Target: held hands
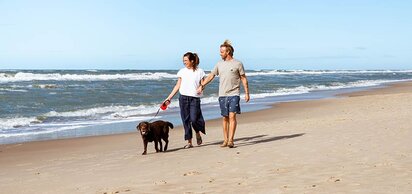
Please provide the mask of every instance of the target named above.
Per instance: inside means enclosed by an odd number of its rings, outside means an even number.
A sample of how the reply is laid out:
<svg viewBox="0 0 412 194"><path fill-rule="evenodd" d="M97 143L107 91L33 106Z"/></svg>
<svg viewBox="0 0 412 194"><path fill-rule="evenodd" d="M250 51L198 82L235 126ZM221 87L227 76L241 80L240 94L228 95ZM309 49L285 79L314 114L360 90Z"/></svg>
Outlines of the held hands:
<svg viewBox="0 0 412 194"><path fill-rule="evenodd" d="M200 84L198 88L197 89L197 94L201 94L203 92L204 86L205 85Z"/></svg>

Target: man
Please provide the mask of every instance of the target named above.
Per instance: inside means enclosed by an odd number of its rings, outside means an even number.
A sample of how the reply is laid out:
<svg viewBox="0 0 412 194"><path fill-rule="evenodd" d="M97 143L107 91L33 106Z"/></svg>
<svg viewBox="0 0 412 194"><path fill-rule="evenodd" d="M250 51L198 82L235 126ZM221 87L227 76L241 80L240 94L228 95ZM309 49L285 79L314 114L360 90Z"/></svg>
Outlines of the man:
<svg viewBox="0 0 412 194"><path fill-rule="evenodd" d="M234 137L237 125L236 114L241 114L240 107L240 96L240 82L242 82L245 92L245 101L248 102L250 98L249 94L248 83L245 73L243 65L241 62L233 58L234 49L231 44L227 39L220 47L220 55L223 61L219 61L211 72L201 83L198 89L198 92L201 92L208 83L213 80L215 76L219 76L219 101L221 112L222 117L223 115L223 129L224 141L221 147L225 147L234 148Z"/></svg>

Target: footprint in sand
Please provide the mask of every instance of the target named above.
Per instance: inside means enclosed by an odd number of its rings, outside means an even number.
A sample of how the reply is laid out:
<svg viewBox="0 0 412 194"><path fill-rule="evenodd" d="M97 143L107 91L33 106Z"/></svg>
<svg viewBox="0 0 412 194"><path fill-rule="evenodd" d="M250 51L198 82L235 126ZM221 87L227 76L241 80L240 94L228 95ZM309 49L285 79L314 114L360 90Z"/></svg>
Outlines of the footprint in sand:
<svg viewBox="0 0 412 194"><path fill-rule="evenodd" d="M117 190L119 191L110 192L110 194L116 194L125 192L129 192L132 190L128 189L123 189L125 190ZM108 193L107 192L107 194L108 194Z"/></svg>
<svg viewBox="0 0 412 194"><path fill-rule="evenodd" d="M168 183L164 180L159 180L161 181L157 181L156 180L155 185L163 185Z"/></svg>
<svg viewBox="0 0 412 194"><path fill-rule="evenodd" d="M199 175L202 173L195 171L190 171L192 172L184 173L183 176L188 176Z"/></svg>
<svg viewBox="0 0 412 194"><path fill-rule="evenodd" d="M118 188L120 189L116 189L113 191L106 191L102 193L104 194L115 194L127 192L129 192L132 190L129 188Z"/></svg>
<svg viewBox="0 0 412 194"><path fill-rule="evenodd" d="M332 178L331 176L328 180L328 182L339 182L342 180L338 178L332 176Z"/></svg>
<svg viewBox="0 0 412 194"><path fill-rule="evenodd" d="M291 170L284 168L279 168L270 170L272 173L278 174L282 174L290 172Z"/></svg>

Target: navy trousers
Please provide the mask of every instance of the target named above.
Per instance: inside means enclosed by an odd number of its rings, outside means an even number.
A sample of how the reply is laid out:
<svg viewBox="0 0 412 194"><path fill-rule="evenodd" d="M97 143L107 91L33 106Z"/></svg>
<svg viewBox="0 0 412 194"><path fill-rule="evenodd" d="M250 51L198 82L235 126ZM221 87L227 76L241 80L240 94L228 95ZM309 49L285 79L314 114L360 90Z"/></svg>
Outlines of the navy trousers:
<svg viewBox="0 0 412 194"><path fill-rule="evenodd" d="M185 132L184 138L187 140L192 139L193 136L192 131L192 126L196 133L197 132L201 132L205 135L205 122L202 113L200 105L200 98L188 96L180 95L179 100L180 112L183 125Z"/></svg>

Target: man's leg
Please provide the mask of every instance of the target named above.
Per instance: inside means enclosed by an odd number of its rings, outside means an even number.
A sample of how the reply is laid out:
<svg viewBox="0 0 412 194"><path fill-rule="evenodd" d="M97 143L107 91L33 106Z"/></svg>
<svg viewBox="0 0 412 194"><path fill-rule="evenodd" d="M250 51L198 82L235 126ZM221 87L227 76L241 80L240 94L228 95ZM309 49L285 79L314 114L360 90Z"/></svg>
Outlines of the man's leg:
<svg viewBox="0 0 412 194"><path fill-rule="evenodd" d="M227 146L231 147L232 146L233 148L233 142L236 129L237 125L236 114L235 112L230 112L229 115L229 140L228 138L229 145Z"/></svg>
<svg viewBox="0 0 412 194"><path fill-rule="evenodd" d="M224 116L222 119L222 123L223 131L224 141L222 145L222 147L226 147L228 142L229 132L229 118L228 116Z"/></svg>

